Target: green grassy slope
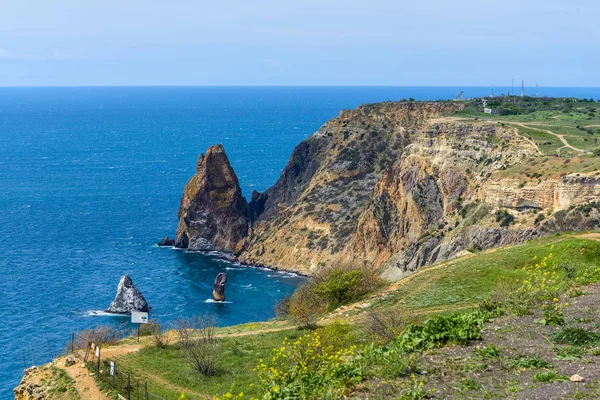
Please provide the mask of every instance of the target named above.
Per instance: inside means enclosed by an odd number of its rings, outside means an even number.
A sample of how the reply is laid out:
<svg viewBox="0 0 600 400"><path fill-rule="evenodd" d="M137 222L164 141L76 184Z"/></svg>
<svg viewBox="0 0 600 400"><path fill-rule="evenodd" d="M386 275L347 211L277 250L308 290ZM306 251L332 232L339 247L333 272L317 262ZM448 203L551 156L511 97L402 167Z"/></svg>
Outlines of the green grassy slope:
<svg viewBox="0 0 600 400"><path fill-rule="evenodd" d="M392 310L399 315L408 315L413 320L424 320L436 314L446 314L460 310L475 309L493 290L504 282L525 277L525 273L522 268L551 253L557 265L570 265L575 269L577 277L592 273L600 266L600 242L564 235L554 235L523 244L486 252L428 267L368 300L369 307L357 307L347 314L349 318L335 315L338 321L352 321L352 341L358 345L364 344L365 337L360 323L362 315L372 309ZM166 349L157 349L150 346L121 357L118 362L121 367L148 381L152 391L174 398L183 392L194 398L201 395L216 396L226 392L258 395L257 378L253 369L261 359L268 359L272 349L280 346L284 338L295 339L307 332L283 327L281 331L260 333L262 325L255 324L257 334L242 330L244 336L232 336L223 338L219 355L219 371L216 376L208 378L195 373L186 361L183 353L177 344L172 344ZM562 278L567 279L565 270L561 270Z"/></svg>

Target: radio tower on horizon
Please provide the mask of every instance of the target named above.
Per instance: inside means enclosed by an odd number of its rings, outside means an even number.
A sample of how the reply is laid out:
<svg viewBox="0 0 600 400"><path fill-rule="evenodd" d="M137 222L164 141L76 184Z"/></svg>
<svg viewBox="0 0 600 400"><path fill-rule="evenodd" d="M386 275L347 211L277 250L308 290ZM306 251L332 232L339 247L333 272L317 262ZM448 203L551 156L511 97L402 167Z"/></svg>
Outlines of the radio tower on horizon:
<svg viewBox="0 0 600 400"><path fill-rule="evenodd" d="M524 80L522 80L522 88L521 97L524 97L525 96L524 89Z"/></svg>

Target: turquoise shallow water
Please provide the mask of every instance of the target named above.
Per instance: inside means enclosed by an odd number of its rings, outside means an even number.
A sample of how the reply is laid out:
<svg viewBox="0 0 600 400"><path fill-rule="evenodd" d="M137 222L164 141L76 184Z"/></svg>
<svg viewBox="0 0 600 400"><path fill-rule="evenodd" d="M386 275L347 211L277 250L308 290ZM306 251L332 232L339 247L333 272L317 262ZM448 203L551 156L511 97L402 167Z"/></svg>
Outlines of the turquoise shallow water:
<svg viewBox="0 0 600 400"><path fill-rule="evenodd" d="M63 348L71 332L100 324L119 324L124 320L114 317L90 316L90 311L105 309L113 298L120 275L129 274L153 308L152 316L166 324L181 316L213 311L223 326L272 318L274 301L292 291L302 279L289 274L235 266L206 255L158 248L154 244L167 234L173 235L177 223L176 214L182 188L193 172L198 155L211 145L222 142L236 171L245 195L268 188L277 178L295 145L340 111L363 103L412 97L431 100L454 97L459 88L377 88L0 88L0 224L3 236L0 247L0 398L12 398L11 390L18 383L24 365L37 364L44 362ZM208 303L214 278L220 270L228 272L227 304ZM600 98L600 89L540 89L540 94ZM466 96L486 95L489 88L466 88ZM496 93L508 90L496 87Z"/></svg>

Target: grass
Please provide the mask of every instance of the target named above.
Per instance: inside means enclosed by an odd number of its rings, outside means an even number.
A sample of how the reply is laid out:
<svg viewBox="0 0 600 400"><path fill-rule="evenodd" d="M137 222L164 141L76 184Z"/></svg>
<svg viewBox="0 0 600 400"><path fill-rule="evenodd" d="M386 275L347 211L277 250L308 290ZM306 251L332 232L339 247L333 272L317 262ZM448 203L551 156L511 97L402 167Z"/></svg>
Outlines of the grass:
<svg viewBox="0 0 600 400"><path fill-rule="evenodd" d="M555 349L557 355L557 359L569 361L573 361L583 357L585 353L585 348L578 346L566 346L560 347Z"/></svg>
<svg viewBox="0 0 600 400"><path fill-rule="evenodd" d="M428 267L410 279L410 284L401 285L394 293L384 299L373 303L372 307L395 307L400 312L408 313L418 311L425 314L429 311L434 312L464 308L475 307L501 282L523 277L522 267L530 264L535 256L543 256L552 252L558 265L576 260L576 269L581 272L595 270L598 263L598 254L600 254L600 243L588 240L569 237L565 235L552 235L520 245L512 246L494 251L481 253L475 256L445 263L442 268Z"/></svg>
<svg viewBox="0 0 600 400"><path fill-rule="evenodd" d="M567 381L570 379L563 375L559 374L554 370L549 371L544 371L534 374L532 378L534 382L544 383L557 382L562 382Z"/></svg>
<svg viewBox="0 0 600 400"><path fill-rule="evenodd" d="M530 182L538 182L538 179L531 179L526 175L541 174L540 178L558 178L564 175L576 173L584 174L596 172L600 170L600 157L581 156L580 153L577 157L568 159L551 156L545 157L531 157L520 163L515 164L504 170L495 173L496 176L504 178L513 178L517 177L522 180ZM569 149L563 149L562 152Z"/></svg>
<svg viewBox="0 0 600 400"><path fill-rule="evenodd" d="M153 377L158 377L166 383L150 389L160 395L167 395L171 398L177 398L182 392L181 388L185 388L187 394L207 394L213 396L220 395L226 392L237 393L243 392L256 397L259 393L256 384L256 377L253 371L257 364L259 359L269 359L271 355L271 349L278 347L286 337L292 340L305 333L295 329L276 332L223 339L219 359L219 370L216 376L208 378L197 374L186 362L182 350L176 345L170 345L166 349L146 348L119 358L119 365L141 377L147 377L149 382L157 382Z"/></svg>
<svg viewBox="0 0 600 400"><path fill-rule="evenodd" d="M479 252L473 256L426 268L411 277L388 295L372 301L371 308L388 308L403 315L419 316L417 319L426 319L434 315L448 315L460 310L472 310L500 284L509 280L523 278L525 273L521 268L532 264L534 257L542 257L552 252L557 265L569 262L574 268L575 276L594 273L599 265L600 243L591 240L576 238L565 234L545 237L519 245L487 252ZM248 396L260 396L255 368L260 359L270 360L273 348L278 348L286 337L293 340L307 332L290 328L284 323L272 321L265 324L249 324L220 330L222 345L219 358L219 371L216 376L209 378L199 375L186 363L181 349L175 343L163 349L148 347L121 357L117 361L119 368L132 372L138 378L147 380L151 391L159 395L176 398L184 391L191 399L203 396L219 396L227 392L235 394L243 392ZM535 355L512 355L500 351L491 343L474 350L473 362L464 368L462 373L479 373L486 364L497 363L516 370L551 369L551 363ZM586 337L590 332L574 327L566 327L556 333L552 340L559 344L597 343ZM453 389L462 392L481 389L479 382L462 380L455 381ZM563 379L559 374L552 375L553 371L545 371L536 374L536 383ZM358 323L351 328L356 335L345 345L364 343L364 336ZM576 351L563 345L555 349L559 357L575 357ZM383 375L405 375L407 365L403 364L401 370L384 372L386 365L381 366ZM285 330L252 334L255 330L276 329ZM362 308L356 312L362 313L367 310ZM244 336L227 336L239 334ZM406 379L395 377L389 379Z"/></svg>
<svg viewBox="0 0 600 400"><path fill-rule="evenodd" d="M552 368L552 365L548 362L538 357L537 355L531 356L519 355L521 356L512 357L505 360L506 366L510 368L524 370L529 369Z"/></svg>
<svg viewBox="0 0 600 400"><path fill-rule="evenodd" d="M551 340L555 343L560 344L566 344L576 346L590 345L600 342L600 334L594 332L582 327L576 326L566 327L561 330L550 335Z"/></svg>

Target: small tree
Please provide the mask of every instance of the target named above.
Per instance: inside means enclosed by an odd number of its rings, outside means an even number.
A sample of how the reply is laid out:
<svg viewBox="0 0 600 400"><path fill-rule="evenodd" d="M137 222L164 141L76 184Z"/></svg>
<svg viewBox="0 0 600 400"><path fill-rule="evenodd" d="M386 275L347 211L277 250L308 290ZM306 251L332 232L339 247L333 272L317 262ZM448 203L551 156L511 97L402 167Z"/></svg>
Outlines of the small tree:
<svg viewBox="0 0 600 400"><path fill-rule="evenodd" d="M307 283L298 287L291 298L289 304L289 317L302 328L307 329L314 329L319 318L322 315L327 311L329 304L315 292L315 283Z"/></svg>
<svg viewBox="0 0 600 400"><path fill-rule="evenodd" d="M167 347L170 342L171 337L170 337L169 333L166 329L162 328L159 322L155 319L151 319L148 324L145 325L144 328L148 335L151 335L154 345L158 348L163 349Z"/></svg>
<svg viewBox="0 0 600 400"><path fill-rule="evenodd" d="M359 270L350 270L346 271L342 270L333 270L324 281L318 284L315 289L316 293L320 295L324 298L330 301L335 305L341 305L353 298L353 294L362 276L362 272Z"/></svg>
<svg viewBox="0 0 600 400"><path fill-rule="evenodd" d="M182 318L177 321L177 329L180 339L180 345L188 362L195 369L201 374L206 376L210 376L214 375L217 369L217 360L219 345L215 335L215 316L207 315L187 319Z"/></svg>

